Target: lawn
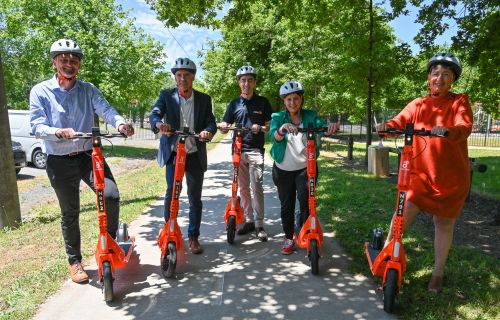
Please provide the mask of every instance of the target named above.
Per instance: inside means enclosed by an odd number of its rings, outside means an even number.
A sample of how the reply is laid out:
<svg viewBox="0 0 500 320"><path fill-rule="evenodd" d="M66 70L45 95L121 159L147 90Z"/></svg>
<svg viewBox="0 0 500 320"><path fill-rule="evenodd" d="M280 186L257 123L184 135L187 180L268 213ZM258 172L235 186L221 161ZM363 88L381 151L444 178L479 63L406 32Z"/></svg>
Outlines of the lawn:
<svg viewBox="0 0 500 320"><path fill-rule="evenodd" d="M17 229L0 231L0 320L18 320L31 319L39 306L51 295L55 293L68 278L69 272L66 255L60 229L60 210L56 201L51 203L42 203L30 213L30 220L24 223ZM138 218L150 204L158 199L165 191L164 168L159 168L154 159L157 153L157 148L141 148L116 145L111 154L116 157L151 159L148 164L136 169L115 174L121 197L120 218L121 222L129 223ZM81 207L80 224L84 262L88 263L93 259L95 244L98 234L95 200L95 195L90 188L85 188L81 193ZM213 143L207 144L207 149L212 149L224 136L217 133ZM22 188L31 188L35 184L25 183ZM104 153L109 155L110 147L106 147ZM111 163L111 170L115 171Z"/></svg>
<svg viewBox="0 0 500 320"><path fill-rule="evenodd" d="M500 265L497 258L472 249L454 246L451 251L446 271L445 289L438 295L430 295L426 288L433 268L433 239L413 230L409 230L404 237L405 248L408 260L402 291L399 295L394 314L403 319L498 319L500 308ZM346 146L336 145L334 152L323 152L319 162L320 172L318 186L318 208L322 218L352 258L352 269L354 273L359 273L372 278L363 250L363 242L370 240L371 228L380 227L386 232L394 209L397 186L384 178L377 178L366 173L363 165L364 149L363 144L355 144L354 161L348 163ZM470 155L477 158L476 162L489 165L487 173L474 175L472 190L488 197L498 198L500 191L499 179L500 151L490 150L471 150ZM394 154L391 158L391 167L395 168L398 157Z"/></svg>

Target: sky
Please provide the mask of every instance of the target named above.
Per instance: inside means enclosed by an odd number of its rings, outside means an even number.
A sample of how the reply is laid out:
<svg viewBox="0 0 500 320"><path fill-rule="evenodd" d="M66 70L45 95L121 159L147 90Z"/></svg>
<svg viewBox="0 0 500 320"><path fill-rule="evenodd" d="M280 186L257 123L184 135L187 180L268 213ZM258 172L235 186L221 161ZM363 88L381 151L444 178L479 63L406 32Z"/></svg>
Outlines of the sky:
<svg viewBox="0 0 500 320"><path fill-rule="evenodd" d="M157 20L155 12L151 10L148 4L143 0L115 0L115 4L120 4L124 10L131 10L129 16L136 18L136 25L142 28L149 34L164 44L168 58L166 67L170 67L174 60L179 57L187 57L193 60L197 66L197 77L201 78L204 72L200 66L199 52L205 50L208 46L208 41L221 39L222 36L220 31L183 24L176 28L166 28L163 23ZM420 28L419 24L413 23L416 19L416 10L410 7L410 15L400 17L389 23L398 39L408 43L411 47L414 54L420 51L419 47L413 42L413 38L417 33ZM452 27L443 35L439 37L436 42L440 44L446 43L451 45L451 38L456 32L456 26L452 25Z"/></svg>

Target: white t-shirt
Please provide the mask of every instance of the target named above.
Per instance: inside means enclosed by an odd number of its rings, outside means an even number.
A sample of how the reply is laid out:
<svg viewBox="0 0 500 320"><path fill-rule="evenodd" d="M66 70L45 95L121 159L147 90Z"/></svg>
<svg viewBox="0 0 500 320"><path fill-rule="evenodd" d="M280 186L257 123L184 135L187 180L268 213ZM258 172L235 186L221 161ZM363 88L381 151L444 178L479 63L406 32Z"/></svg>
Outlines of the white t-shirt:
<svg viewBox="0 0 500 320"><path fill-rule="evenodd" d="M276 165L279 169L287 171L293 171L300 170L306 168L307 164L306 150L307 136L300 132L296 134L298 135L288 134L287 144L285 149L285 153L281 163L276 163ZM298 127L302 128L304 126L302 124Z"/></svg>

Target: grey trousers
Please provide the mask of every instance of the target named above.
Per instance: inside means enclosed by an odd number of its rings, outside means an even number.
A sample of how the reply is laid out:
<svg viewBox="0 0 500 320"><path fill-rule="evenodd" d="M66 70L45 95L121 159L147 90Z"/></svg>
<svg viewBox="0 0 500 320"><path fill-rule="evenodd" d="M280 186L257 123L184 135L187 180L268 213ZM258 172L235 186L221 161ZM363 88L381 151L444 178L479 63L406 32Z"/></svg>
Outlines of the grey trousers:
<svg viewBox="0 0 500 320"><path fill-rule="evenodd" d="M264 165L264 155L259 151L247 151L242 153L238 176L238 181L242 206L245 214L245 218L246 222L255 222L256 227L263 227L264 213L263 175Z"/></svg>

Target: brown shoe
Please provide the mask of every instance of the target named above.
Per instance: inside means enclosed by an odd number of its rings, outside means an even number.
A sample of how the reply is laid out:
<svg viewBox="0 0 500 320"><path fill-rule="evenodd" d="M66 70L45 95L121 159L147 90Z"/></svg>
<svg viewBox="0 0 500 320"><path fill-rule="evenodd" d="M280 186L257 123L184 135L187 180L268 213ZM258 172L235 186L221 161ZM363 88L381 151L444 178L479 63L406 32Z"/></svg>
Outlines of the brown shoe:
<svg viewBox="0 0 500 320"><path fill-rule="evenodd" d="M198 237L194 237L196 238L190 239L189 244L189 246L191 253L196 254L200 254L204 251L203 250L198 240Z"/></svg>
<svg viewBox="0 0 500 320"><path fill-rule="evenodd" d="M436 294L442 291L443 283L443 277L441 276L435 276L433 275L428 285L428 291Z"/></svg>
<svg viewBox="0 0 500 320"><path fill-rule="evenodd" d="M72 265L71 266L71 278L73 282L78 283L82 283L88 281L89 279L88 275L84 269L82 264L80 263L76 263Z"/></svg>

